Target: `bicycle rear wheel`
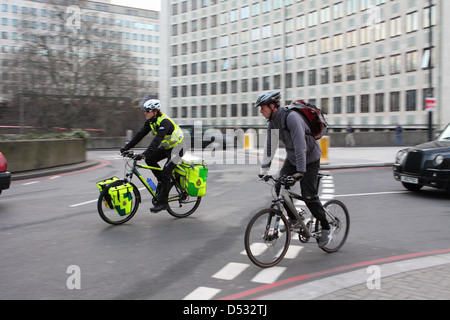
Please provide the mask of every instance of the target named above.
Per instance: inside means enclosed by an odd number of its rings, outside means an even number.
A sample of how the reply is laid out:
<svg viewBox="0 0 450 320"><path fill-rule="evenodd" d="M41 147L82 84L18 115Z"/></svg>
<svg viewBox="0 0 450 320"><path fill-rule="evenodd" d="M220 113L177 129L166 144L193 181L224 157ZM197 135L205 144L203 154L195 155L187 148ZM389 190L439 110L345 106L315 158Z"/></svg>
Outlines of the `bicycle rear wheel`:
<svg viewBox="0 0 450 320"><path fill-rule="evenodd" d="M97 202L97 206L98 212L101 218L106 222L113 225L119 225L124 223L130 220L136 213L138 209L140 201L140 194L136 186L132 184L133 188L133 192L131 194L131 210L128 214L120 215L115 209L110 207L108 201L110 202L109 192L109 188L105 189L101 192Z"/></svg>
<svg viewBox="0 0 450 320"><path fill-rule="evenodd" d="M290 242L290 230L288 222L285 216L277 210L273 209L264 209L256 214L250 221L246 229L244 243L245 249L250 260L256 265L263 268L271 267L279 263L285 255L288 249Z"/></svg>
<svg viewBox="0 0 450 320"><path fill-rule="evenodd" d="M167 210L169 214L177 218L182 218L187 217L197 210L199 206L201 201L201 197L193 197L188 195L186 191L182 190L181 188L174 184L172 186L169 192L168 201L168 206Z"/></svg>
<svg viewBox="0 0 450 320"><path fill-rule="evenodd" d="M347 238L349 232L350 224L350 219L348 211L344 203L338 200L333 199L329 201L324 204L324 208L327 214L327 218L331 226L335 228L332 239L329 244L320 249L330 253L338 251L344 244ZM320 229L320 223L317 219L315 227L315 231L318 232Z"/></svg>

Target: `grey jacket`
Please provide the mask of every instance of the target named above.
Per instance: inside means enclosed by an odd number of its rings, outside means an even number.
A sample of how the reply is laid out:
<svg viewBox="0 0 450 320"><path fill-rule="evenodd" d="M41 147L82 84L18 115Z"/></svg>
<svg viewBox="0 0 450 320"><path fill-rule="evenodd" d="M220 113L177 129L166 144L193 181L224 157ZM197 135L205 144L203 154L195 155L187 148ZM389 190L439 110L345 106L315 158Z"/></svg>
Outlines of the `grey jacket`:
<svg viewBox="0 0 450 320"><path fill-rule="evenodd" d="M263 157L262 168L270 168L271 162L278 147L278 138L284 143L287 154L287 160L297 168L297 172L302 173L306 172L306 165L319 160L321 156L321 151L318 143L312 135L308 125L300 114L295 111L288 112L286 108L280 107L276 112L268 123L267 132L267 138Z"/></svg>

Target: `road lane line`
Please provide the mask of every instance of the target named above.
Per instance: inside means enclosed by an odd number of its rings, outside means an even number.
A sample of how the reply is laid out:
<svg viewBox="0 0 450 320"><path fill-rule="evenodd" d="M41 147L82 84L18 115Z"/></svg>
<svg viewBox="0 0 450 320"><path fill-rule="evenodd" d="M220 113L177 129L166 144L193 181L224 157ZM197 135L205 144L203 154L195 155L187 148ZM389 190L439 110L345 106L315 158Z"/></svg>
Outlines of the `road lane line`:
<svg viewBox="0 0 450 320"><path fill-rule="evenodd" d="M30 182L22 184L24 186L35 184L39 183L39 181L33 181L31 182Z"/></svg>
<svg viewBox="0 0 450 320"><path fill-rule="evenodd" d="M242 273L245 269L249 267L249 265L247 264L230 262L220 270L211 277L223 280L232 280Z"/></svg>
<svg viewBox="0 0 450 320"><path fill-rule="evenodd" d="M197 288L189 294L182 299L185 300L208 300L212 299L215 295L221 291L221 289L212 288L206 287L202 287L202 286Z"/></svg>
<svg viewBox="0 0 450 320"><path fill-rule="evenodd" d="M411 191L390 191L388 192L381 192L365 193L349 194L339 195L335 195L335 197L346 197L363 196L381 195L398 194L407 193Z"/></svg>
<svg viewBox="0 0 450 320"><path fill-rule="evenodd" d="M71 205L68 207L76 207L92 203L97 201L97 199L93 200L92 200L76 204Z"/></svg>
<svg viewBox="0 0 450 320"><path fill-rule="evenodd" d="M253 282L270 284L275 282L287 268L283 267L276 266L268 269L264 269L257 273L251 280Z"/></svg>

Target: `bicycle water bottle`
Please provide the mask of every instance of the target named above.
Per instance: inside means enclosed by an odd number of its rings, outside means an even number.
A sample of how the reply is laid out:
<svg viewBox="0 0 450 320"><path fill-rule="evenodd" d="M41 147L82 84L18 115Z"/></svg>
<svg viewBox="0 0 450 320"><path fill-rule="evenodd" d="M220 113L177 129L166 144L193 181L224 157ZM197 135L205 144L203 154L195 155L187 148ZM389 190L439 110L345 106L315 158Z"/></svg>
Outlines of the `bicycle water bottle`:
<svg viewBox="0 0 450 320"><path fill-rule="evenodd" d="M152 178L147 178L147 182L153 191L156 191L157 188L151 179Z"/></svg>

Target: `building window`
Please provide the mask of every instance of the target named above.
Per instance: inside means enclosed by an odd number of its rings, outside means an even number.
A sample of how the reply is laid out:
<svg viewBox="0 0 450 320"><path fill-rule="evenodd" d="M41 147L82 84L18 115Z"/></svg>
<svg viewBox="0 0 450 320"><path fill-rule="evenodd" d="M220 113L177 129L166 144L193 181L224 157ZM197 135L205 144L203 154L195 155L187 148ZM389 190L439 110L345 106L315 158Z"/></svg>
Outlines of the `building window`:
<svg viewBox="0 0 450 320"><path fill-rule="evenodd" d="M406 33L417 31L419 27L418 14L417 10L416 12L413 12L406 15Z"/></svg>
<svg viewBox="0 0 450 320"><path fill-rule="evenodd" d="M416 71L418 68L418 52L416 51L412 51L414 52L410 52L406 53L406 72Z"/></svg>
<svg viewBox="0 0 450 320"><path fill-rule="evenodd" d="M317 84L316 79L316 71L315 69L313 70L309 70L308 73L308 85L315 85Z"/></svg>
<svg viewBox="0 0 450 320"><path fill-rule="evenodd" d="M390 74L399 74L401 71L401 55L399 54L400 55L395 55L390 57L389 59L390 69Z"/></svg>
<svg viewBox="0 0 450 320"><path fill-rule="evenodd" d="M334 114L341 114L342 112L342 98L340 97L336 97L332 100L334 100L333 107L334 108L333 111Z"/></svg>
<svg viewBox="0 0 450 320"><path fill-rule="evenodd" d="M342 66L335 66L333 69L333 80L336 84L338 82L342 82Z"/></svg>
<svg viewBox="0 0 450 320"><path fill-rule="evenodd" d="M361 109L361 113L369 113L370 107L370 95L366 94L365 95L361 95L360 105Z"/></svg>
<svg viewBox="0 0 450 320"><path fill-rule="evenodd" d="M347 113L355 113L355 96L348 96L347 99Z"/></svg>
<svg viewBox="0 0 450 320"><path fill-rule="evenodd" d="M329 68L327 67L328 68L323 68L321 69L320 82L322 84L328 84L329 82Z"/></svg>
<svg viewBox="0 0 450 320"><path fill-rule="evenodd" d="M396 112L400 111L400 92L391 92L390 95L390 111L392 112Z"/></svg>
<svg viewBox="0 0 450 320"><path fill-rule="evenodd" d="M384 112L384 93L378 93L376 94L375 95L375 112Z"/></svg>
<svg viewBox="0 0 450 320"><path fill-rule="evenodd" d="M390 24L390 36L393 37L401 35L402 31L402 24L401 17L396 17L398 18L391 19Z"/></svg>
<svg viewBox="0 0 450 320"><path fill-rule="evenodd" d="M406 111L416 111L416 105L417 101L416 96L416 90L410 90L406 91Z"/></svg>
<svg viewBox="0 0 450 320"><path fill-rule="evenodd" d="M385 58L379 58L375 60L375 76L384 76L385 74Z"/></svg>
<svg viewBox="0 0 450 320"><path fill-rule="evenodd" d="M301 72L297 72L297 87L303 87L305 85L304 76L304 71L299 71Z"/></svg>
<svg viewBox="0 0 450 320"><path fill-rule="evenodd" d="M350 63L352 64L347 64L347 81L351 81L356 80L356 64L354 63Z"/></svg>

